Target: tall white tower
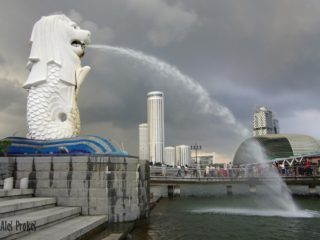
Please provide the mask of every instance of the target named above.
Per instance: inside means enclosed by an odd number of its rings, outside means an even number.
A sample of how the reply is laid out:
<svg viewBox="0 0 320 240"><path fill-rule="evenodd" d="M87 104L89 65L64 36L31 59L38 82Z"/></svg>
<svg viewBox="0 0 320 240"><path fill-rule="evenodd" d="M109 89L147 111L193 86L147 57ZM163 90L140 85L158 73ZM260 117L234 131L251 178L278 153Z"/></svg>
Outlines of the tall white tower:
<svg viewBox="0 0 320 240"><path fill-rule="evenodd" d="M148 124L146 123L144 123L139 125L139 159L144 160L149 160L149 149L148 132Z"/></svg>
<svg viewBox="0 0 320 240"><path fill-rule="evenodd" d="M178 145L180 146L176 146L176 163L177 167L179 164L180 166L191 165L191 151L190 146L186 145Z"/></svg>
<svg viewBox="0 0 320 240"><path fill-rule="evenodd" d="M274 116L272 112L265 107L260 107L258 108L257 108L254 114L253 121L253 136L259 136L269 134L278 134L279 132L279 127L278 120L274 118Z"/></svg>
<svg viewBox="0 0 320 240"><path fill-rule="evenodd" d="M163 159L165 164L172 166L175 166L176 158L176 152L175 147L174 147L168 146L170 147L165 147L164 150L164 159Z"/></svg>
<svg viewBox="0 0 320 240"><path fill-rule="evenodd" d="M157 91L147 93L147 119L148 127L149 135L148 133L149 139L149 160L154 163L163 163L164 135L164 112L163 97L163 93L158 91Z"/></svg>

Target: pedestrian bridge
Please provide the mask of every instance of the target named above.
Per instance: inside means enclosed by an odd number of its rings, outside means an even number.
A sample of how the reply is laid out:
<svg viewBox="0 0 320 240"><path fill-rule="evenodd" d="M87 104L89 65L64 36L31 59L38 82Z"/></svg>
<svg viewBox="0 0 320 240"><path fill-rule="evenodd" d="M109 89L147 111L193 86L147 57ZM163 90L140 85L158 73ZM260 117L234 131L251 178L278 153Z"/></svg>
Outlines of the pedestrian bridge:
<svg viewBox="0 0 320 240"><path fill-rule="evenodd" d="M258 185L266 182L279 181L275 178L259 177L186 177L164 176L150 176L150 181L152 185L159 185L182 184L254 184ZM316 185L320 185L320 176L298 176L294 177L290 176L283 176L282 178L286 183L288 185L308 185L312 184Z"/></svg>
<svg viewBox="0 0 320 240"><path fill-rule="evenodd" d="M186 184L197 184L201 185L210 184L216 184L225 185L226 187L227 194L232 195L232 186L236 184L247 184L249 187L249 191L253 193L256 192L256 186L270 182L279 183L279 178L277 175L267 174L263 171L248 171L242 168L235 168L217 171L212 174L206 173L204 169L195 169L189 168L188 171L182 171L176 168L150 167L150 182L151 186L165 186L168 190L168 195L180 195L180 186ZM320 175L318 171L303 171L297 169L296 171L291 171L280 173L280 176L287 185L304 185L308 187L311 194L317 194L316 186L320 186ZM273 169L273 171L278 171L278 169ZM298 174L302 172L304 173L304 175Z"/></svg>

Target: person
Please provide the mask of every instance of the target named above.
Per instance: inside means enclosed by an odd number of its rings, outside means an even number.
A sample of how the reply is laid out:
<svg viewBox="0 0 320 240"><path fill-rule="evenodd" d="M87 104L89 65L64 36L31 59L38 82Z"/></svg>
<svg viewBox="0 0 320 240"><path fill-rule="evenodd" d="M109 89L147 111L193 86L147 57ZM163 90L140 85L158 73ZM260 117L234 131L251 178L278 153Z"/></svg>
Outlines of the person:
<svg viewBox="0 0 320 240"><path fill-rule="evenodd" d="M210 175L211 177L215 177L215 167L211 164L209 169Z"/></svg>
<svg viewBox="0 0 320 240"><path fill-rule="evenodd" d="M248 165L247 168L247 177L253 177L253 166L252 165Z"/></svg>
<svg viewBox="0 0 320 240"><path fill-rule="evenodd" d="M188 165L186 164L184 168L184 175L187 176L188 174Z"/></svg>
<svg viewBox="0 0 320 240"><path fill-rule="evenodd" d="M227 166L228 175L229 177L233 177L233 167L231 162L229 162L229 164Z"/></svg>
<svg viewBox="0 0 320 240"><path fill-rule="evenodd" d="M305 169L306 175L310 175L311 171L310 172L311 167L311 163L309 159L307 159L305 165Z"/></svg>
<svg viewBox="0 0 320 240"><path fill-rule="evenodd" d="M293 169L294 173L294 177L295 176L299 175L299 170L298 172L299 168L299 165L295 160L294 165L294 171Z"/></svg>
<svg viewBox="0 0 320 240"><path fill-rule="evenodd" d="M197 177L197 173L196 164L193 164L192 167L193 168L192 173L192 177Z"/></svg>
<svg viewBox="0 0 320 240"><path fill-rule="evenodd" d="M166 176L166 165L164 164L162 164L162 176Z"/></svg>
<svg viewBox="0 0 320 240"><path fill-rule="evenodd" d="M196 165L197 173L197 177L199 177L200 179L201 175L200 163L197 163Z"/></svg>
<svg viewBox="0 0 320 240"><path fill-rule="evenodd" d="M260 164L259 163L256 167L256 176L259 177L260 177L262 172L262 168Z"/></svg>
<svg viewBox="0 0 320 240"><path fill-rule="evenodd" d="M178 168L176 176L179 177L183 176L181 174L181 168L179 164L177 167L177 170Z"/></svg>
<svg viewBox="0 0 320 240"><path fill-rule="evenodd" d="M205 177L209 177L209 166L207 165L205 169Z"/></svg>
<svg viewBox="0 0 320 240"><path fill-rule="evenodd" d="M285 173L285 167L284 160L279 166L281 175L284 175Z"/></svg>
<svg viewBox="0 0 320 240"><path fill-rule="evenodd" d="M217 169L217 176L220 177L221 175L220 168L219 164L216 169Z"/></svg>
<svg viewBox="0 0 320 240"><path fill-rule="evenodd" d="M225 177L227 176L227 165L225 162L222 169L222 176Z"/></svg>

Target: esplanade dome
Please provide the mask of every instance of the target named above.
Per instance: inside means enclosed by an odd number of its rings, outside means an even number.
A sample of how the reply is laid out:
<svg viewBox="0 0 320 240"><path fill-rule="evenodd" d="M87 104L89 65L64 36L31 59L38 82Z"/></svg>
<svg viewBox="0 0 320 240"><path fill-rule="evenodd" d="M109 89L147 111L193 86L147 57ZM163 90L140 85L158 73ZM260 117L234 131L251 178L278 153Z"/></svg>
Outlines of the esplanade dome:
<svg viewBox="0 0 320 240"><path fill-rule="evenodd" d="M249 138L242 142L236 151L235 156L234 154L233 164L236 165L248 164L257 162L254 149L253 148L257 147L256 143L258 143L263 149L267 159L272 160L278 158L285 158L295 156L311 154L316 153L320 153L320 142L314 138L310 136L297 134L267 134L269 135L257 136Z"/></svg>

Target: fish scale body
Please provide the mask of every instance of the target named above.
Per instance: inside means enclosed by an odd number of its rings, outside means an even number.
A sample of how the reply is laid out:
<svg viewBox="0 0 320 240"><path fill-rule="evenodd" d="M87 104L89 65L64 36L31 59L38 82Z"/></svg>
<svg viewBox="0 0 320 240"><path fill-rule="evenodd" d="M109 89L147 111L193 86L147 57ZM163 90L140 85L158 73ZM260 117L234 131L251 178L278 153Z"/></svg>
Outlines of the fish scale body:
<svg viewBox="0 0 320 240"><path fill-rule="evenodd" d="M80 121L79 112L76 101L75 87L61 81L60 76L61 67L54 63L48 63L48 75L46 81L36 86L33 86L29 89L27 103L27 120L29 129L27 137L32 139L45 140L68 138L77 136L80 132ZM68 91L70 98L63 97L62 91ZM59 118L60 114L66 114L66 119Z"/></svg>

